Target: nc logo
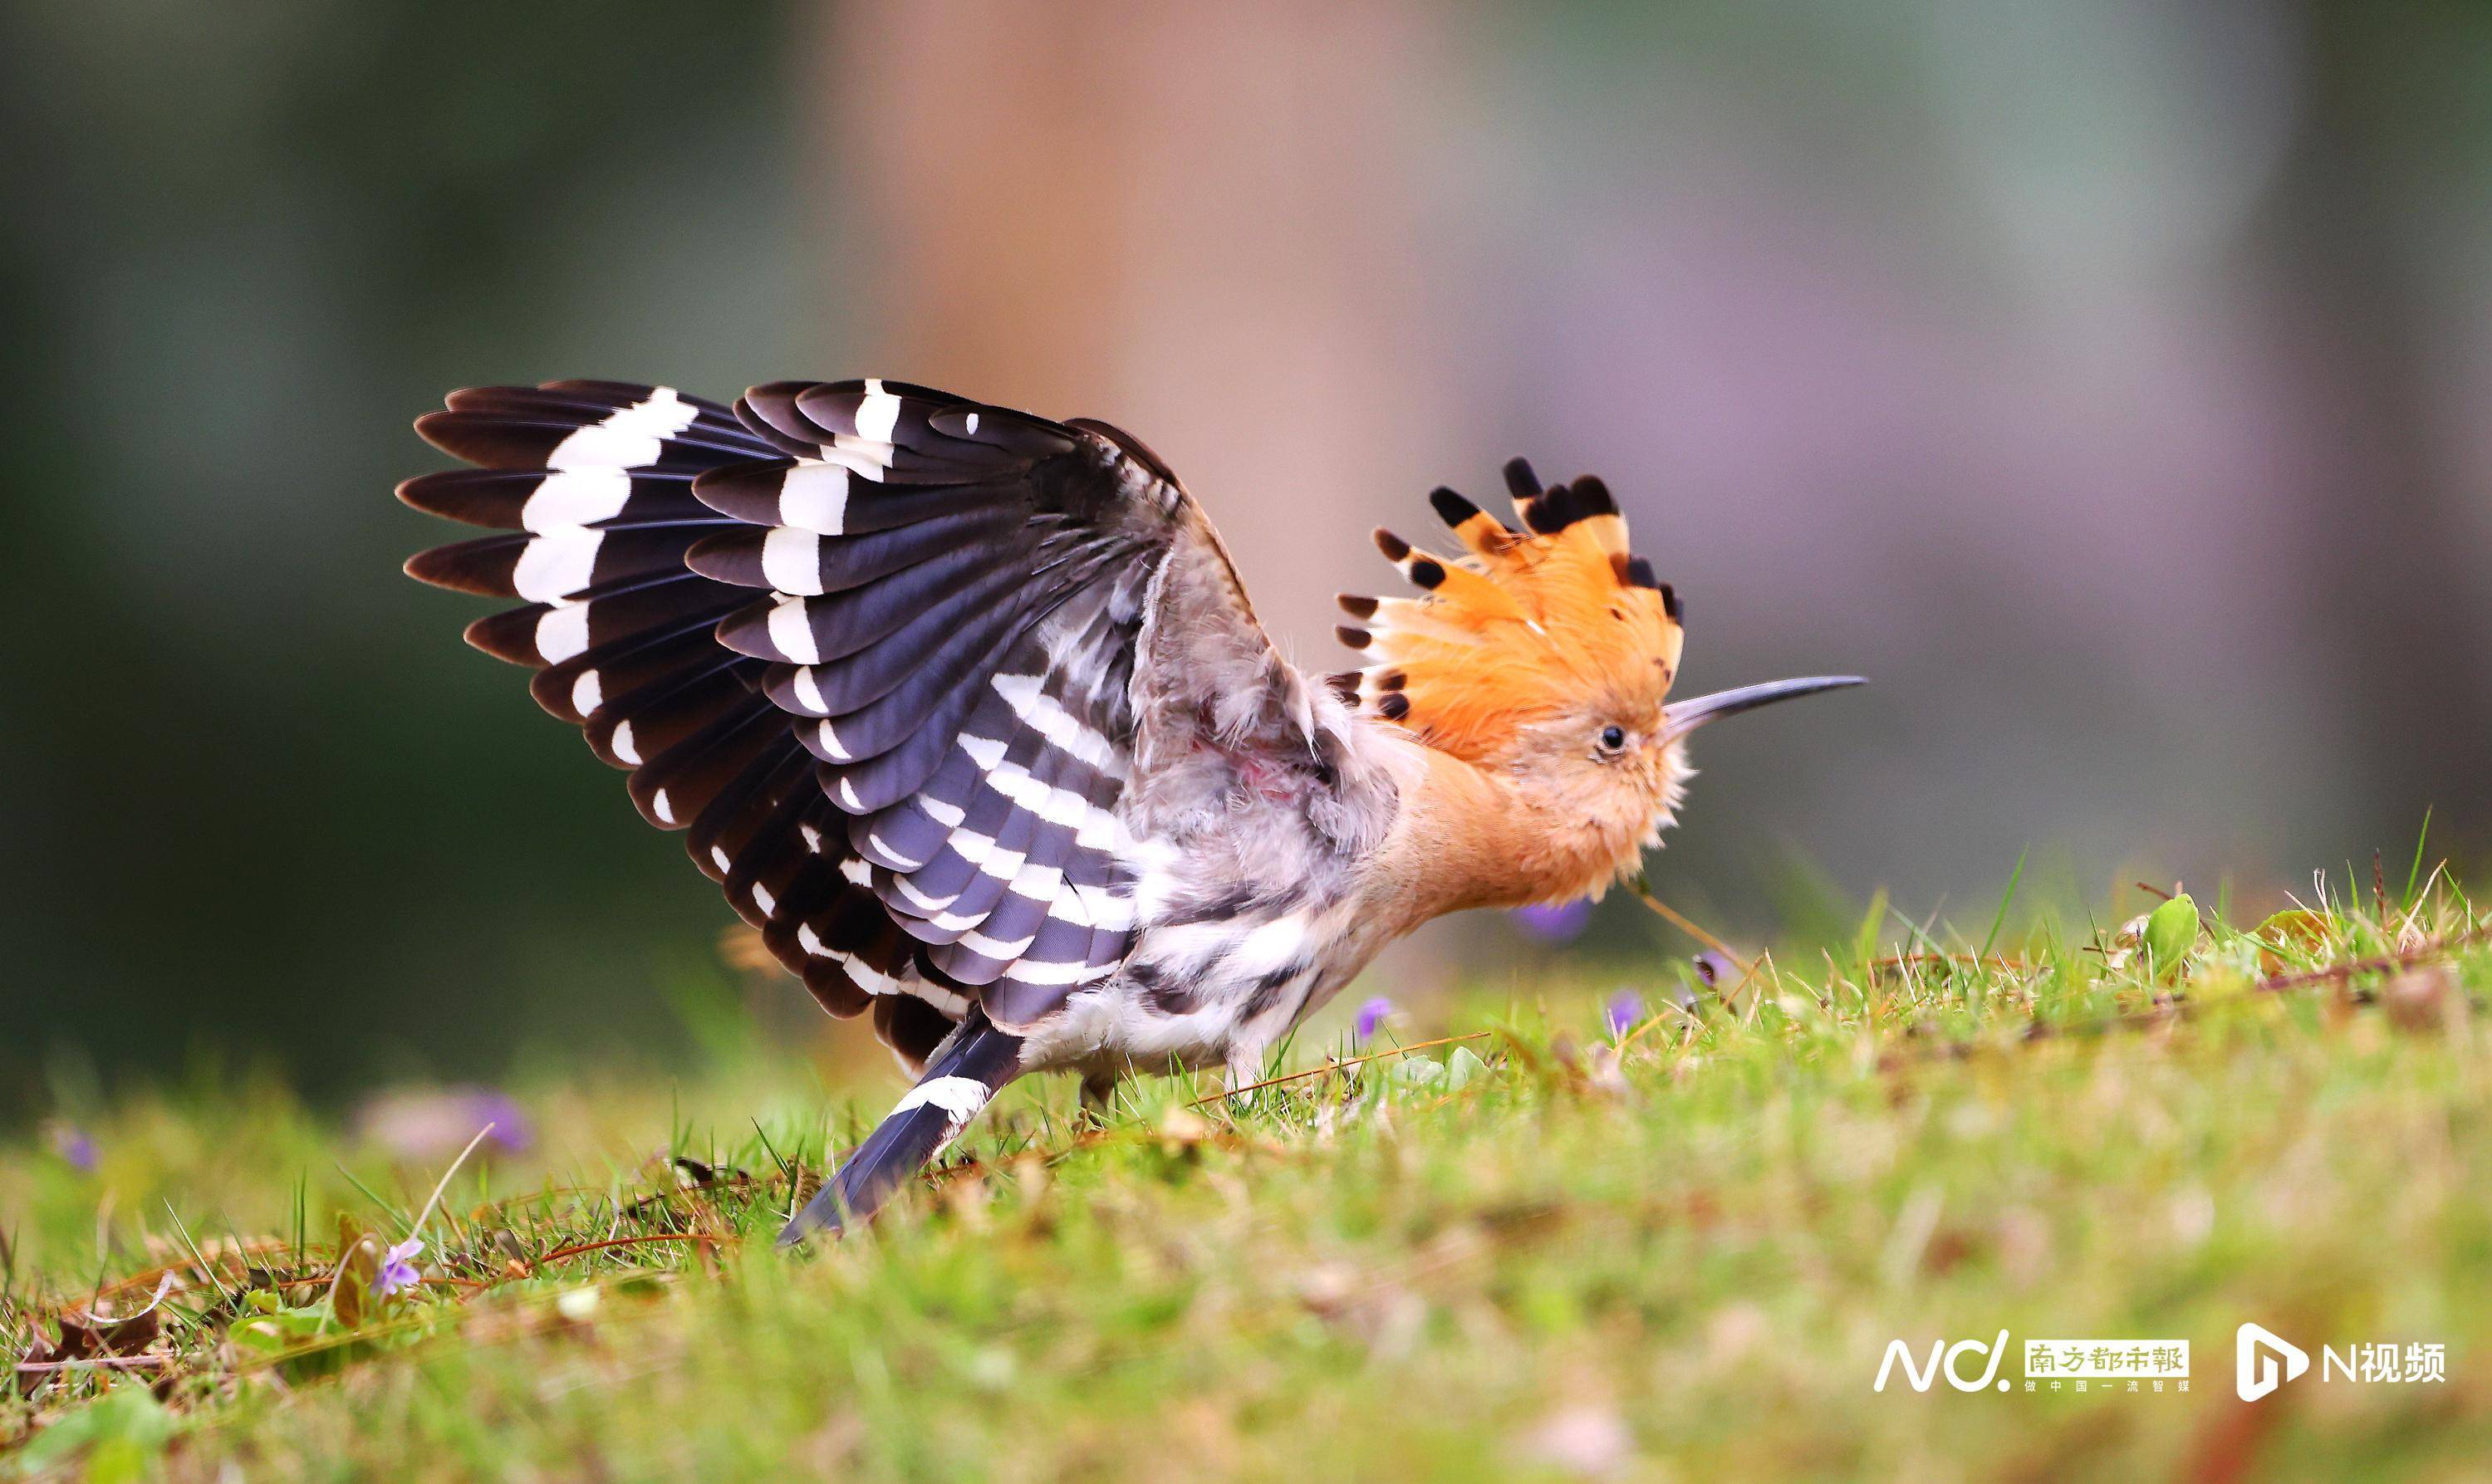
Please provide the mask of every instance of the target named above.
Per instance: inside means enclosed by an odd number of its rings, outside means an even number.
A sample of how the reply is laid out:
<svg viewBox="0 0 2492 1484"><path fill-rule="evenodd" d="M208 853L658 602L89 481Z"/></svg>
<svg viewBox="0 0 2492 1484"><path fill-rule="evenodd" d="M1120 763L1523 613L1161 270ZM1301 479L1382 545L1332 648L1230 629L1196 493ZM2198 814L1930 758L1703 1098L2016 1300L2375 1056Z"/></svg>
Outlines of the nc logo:
<svg viewBox="0 0 2492 1484"><path fill-rule="evenodd" d="M1912 1351L1903 1339L1890 1341L1872 1390L1883 1392L1899 1359L1909 1383L1917 1392L1926 1392L1942 1371L1951 1386L1966 1393L1989 1390L1995 1382L1999 1389L2007 1389L2010 1382L1996 1378L2007 1345L2007 1330L2002 1329L1994 1343L1969 1339L1948 1345L1943 1341L1933 1341L1925 1363L1916 1368ZM1968 1380L1959 1370L1959 1360L1968 1353L1978 1355L1986 1351L1989 1358L1985 1369L1977 1376Z"/></svg>
<svg viewBox="0 0 2492 1484"><path fill-rule="evenodd" d="M2237 1389L2243 1402L2254 1402L2276 1390L2283 1383L2301 1377L2310 1365L2305 1351L2253 1321L2242 1323L2237 1333Z"/></svg>

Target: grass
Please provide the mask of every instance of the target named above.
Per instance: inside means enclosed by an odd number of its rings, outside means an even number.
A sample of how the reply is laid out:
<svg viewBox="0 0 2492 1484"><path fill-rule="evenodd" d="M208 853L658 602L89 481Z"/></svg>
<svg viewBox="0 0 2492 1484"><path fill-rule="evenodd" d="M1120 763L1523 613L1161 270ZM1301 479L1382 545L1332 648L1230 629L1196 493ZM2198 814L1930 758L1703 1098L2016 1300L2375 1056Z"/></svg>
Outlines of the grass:
<svg viewBox="0 0 2492 1484"><path fill-rule="evenodd" d="M0 1223L12 1232L0 1337L78 1352L0 1399L0 1471L122 1477L682 1478L829 1473L851 1478L2475 1478L2492 1445L2492 1045L2487 916L2440 875L2393 893L2376 876L2267 925L2159 917L2147 939L1993 921L1984 939L1886 933L1874 915L1843 945L1790 945L1706 984L1675 965L1639 968L1653 1012L1612 1033L1597 1008L1617 971L1447 1004L1406 1040L1465 1037L1349 1065L1344 1045L1299 1045L1280 1072L1313 1071L1231 1101L1192 1078L1134 1083L1105 1126L1083 1124L1066 1085L1016 1088L932 1179L865 1235L793 1261L770 1249L775 1227L886 1094L838 1115L801 1057L753 1047L672 1087L619 1076L549 1083L530 1103L536 1148L460 1165L426 1229L422 1286L385 1298L370 1291L379 1247L400 1241L457 1148L410 1163L321 1122L274 1088L211 1084L99 1112L96 1170L76 1171L32 1131L0 1155ZM2188 1391L1872 1389L1887 1342L1995 1336L2187 1339ZM2361 1384L2313 1374L2251 1407L2232 1395L2234 1327L2249 1319L2307 1347L2388 1341L2446 1346L2446 1381Z"/></svg>

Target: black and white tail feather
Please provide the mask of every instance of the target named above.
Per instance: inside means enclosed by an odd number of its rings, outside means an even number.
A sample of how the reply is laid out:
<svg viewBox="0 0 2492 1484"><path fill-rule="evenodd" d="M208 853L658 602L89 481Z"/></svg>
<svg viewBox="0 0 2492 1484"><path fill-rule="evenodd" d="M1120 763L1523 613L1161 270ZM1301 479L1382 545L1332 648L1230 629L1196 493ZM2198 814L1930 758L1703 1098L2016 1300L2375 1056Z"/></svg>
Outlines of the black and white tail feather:
<svg viewBox="0 0 2492 1484"><path fill-rule="evenodd" d="M1022 1039L997 1029L973 1006L951 1037L930 1058L918 1082L839 1168L835 1175L784 1228L777 1241L783 1247L796 1244L818 1231L837 1236L849 1226L869 1219L901 1185L950 1143L1004 1085L1020 1074Z"/></svg>
<svg viewBox="0 0 2492 1484"><path fill-rule="evenodd" d="M871 380L756 386L731 408L661 387L589 380L462 391L416 425L430 443L479 467L410 479L399 496L419 510L505 532L421 552L406 571L432 584L523 602L466 630L476 648L537 670L531 695L629 778L632 801L653 825L684 831L691 858L834 1016L872 1012L876 1031L913 1071L945 1049L986 1070L934 1075L846 1166L832 1193L853 1220L958 1131L967 1078L1012 1075L999 1049L1125 961L1151 846L1129 833L1127 787L1163 759L1254 735L1289 735L1309 768L1328 767L1301 678L1271 650L1202 516L1147 449L1104 423L1053 423L895 381ZM1144 632L1158 588L1183 584L1188 635Z"/></svg>

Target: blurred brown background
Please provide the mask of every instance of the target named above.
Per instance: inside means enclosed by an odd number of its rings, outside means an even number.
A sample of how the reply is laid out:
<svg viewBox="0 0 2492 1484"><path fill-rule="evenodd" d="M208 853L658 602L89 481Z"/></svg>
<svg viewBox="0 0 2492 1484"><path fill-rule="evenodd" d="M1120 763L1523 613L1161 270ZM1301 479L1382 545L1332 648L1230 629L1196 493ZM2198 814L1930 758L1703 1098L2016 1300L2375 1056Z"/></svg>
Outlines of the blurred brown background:
<svg viewBox="0 0 2492 1484"><path fill-rule="evenodd" d="M1380 520L1418 535L1433 484L1489 492L1504 457L1607 477L1690 609L1690 686L1848 668L1876 688L1724 726L1656 879L1736 931L1771 926L1793 885L1984 918L2026 846L2030 890L2074 900L2145 870L2263 897L2412 840L2428 806L2437 842L2481 856L2492 807L2492 7L2445 3L1476 5L837 4L726 8L293 0L228 6L30 1L0 14L0 306L8 332L0 483L13 549L0 656L0 1070L21 1078L61 1054L159 1069L203 1044L275 1058L318 1091L405 1073L491 1073L521 1048L660 1044L682 1033L671 1003L719 992L722 904L509 672L456 640L480 605L415 587L397 562L449 533L388 499L395 480L439 464L405 428L449 386L578 374L664 380L717 397L781 375L887 374L1136 430L1181 471L1231 538L1267 619L1308 667L1333 668L1330 594L1389 579L1364 536ZM1613 908L1593 942L1651 954L1666 941ZM1423 982L1444 935L1393 968Z"/></svg>

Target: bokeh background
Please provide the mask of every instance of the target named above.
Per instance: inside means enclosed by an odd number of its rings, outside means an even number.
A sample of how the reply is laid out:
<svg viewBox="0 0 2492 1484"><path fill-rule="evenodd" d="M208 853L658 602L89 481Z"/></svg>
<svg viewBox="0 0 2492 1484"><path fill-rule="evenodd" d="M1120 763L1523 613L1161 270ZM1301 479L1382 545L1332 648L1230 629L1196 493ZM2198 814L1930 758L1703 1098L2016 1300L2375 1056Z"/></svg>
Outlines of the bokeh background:
<svg viewBox="0 0 2492 1484"><path fill-rule="evenodd" d="M1504 457L1606 476L1691 611L1690 686L1850 668L1877 687L1729 724L1703 739L1704 776L1655 879L1729 931L1763 933L1797 892L1985 919L2021 851L2031 891L2080 900L2145 871L2268 896L2412 841L2428 807L2437 845L2481 860L2492 805L2492 8L2454 0L1594 5L481 4L479 0L21 0L0 11L0 503L8 515L0 668L0 1112L64 1065L154 1076L207 1048L272 1060L318 1095L405 1076L490 1076L534 1049L664 1048L685 996L719 993L725 905L510 671L457 641L482 605L405 581L401 558L454 533L395 504L393 483L442 463L406 428L451 386L579 375L663 380L719 397L778 376L882 373L1136 429L1179 469L1227 532L1267 618L1306 666L1333 668L1331 593L1379 587L1370 525L1423 529L1430 486L1490 490ZM1410 987L1511 935L1497 922L1447 926L1390 965ZM1658 953L1656 930L1613 903L1589 941Z"/></svg>

